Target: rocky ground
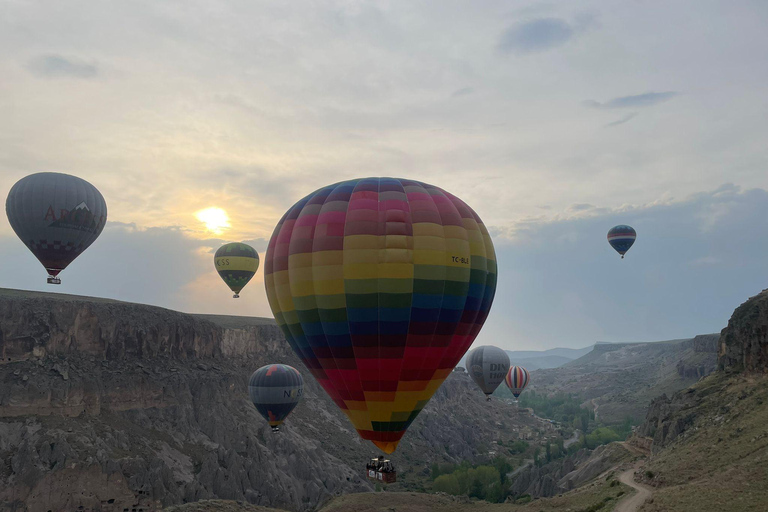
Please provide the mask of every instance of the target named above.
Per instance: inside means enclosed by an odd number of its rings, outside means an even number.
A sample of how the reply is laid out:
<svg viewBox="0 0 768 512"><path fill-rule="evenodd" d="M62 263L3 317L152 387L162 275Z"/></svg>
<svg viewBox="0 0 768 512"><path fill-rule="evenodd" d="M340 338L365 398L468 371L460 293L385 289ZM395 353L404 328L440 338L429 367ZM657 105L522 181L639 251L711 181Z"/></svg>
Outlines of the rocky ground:
<svg viewBox="0 0 768 512"><path fill-rule="evenodd" d="M609 445L601 446L594 450L583 449L563 459L552 462L539 467L531 466L520 472L515 478L511 486L512 493L516 496L529 495L535 498L554 496L580 487L610 469L632 459L633 455L618 443L614 443Z"/></svg>
<svg viewBox="0 0 768 512"><path fill-rule="evenodd" d="M270 320L229 317L199 317L147 306L71 296L0 290L0 498L0 510L91 510L143 512L185 502L220 498L292 510L312 510L337 495L374 489L361 475L366 459L378 453L372 445L361 441L343 414L332 403L288 347L277 327ZM393 489L420 489L433 462L487 461L500 445L516 439L514 427L528 426L535 433L551 427L502 401L487 401L466 375L452 374L414 423L394 456L402 482ZM282 362L296 366L305 375L305 397L277 435L272 432L247 399L247 380L251 372L267 362Z"/></svg>
<svg viewBox="0 0 768 512"><path fill-rule="evenodd" d="M647 346L604 347L567 370L557 384L597 393L598 402L609 396L637 400L629 385L611 391L609 383L656 375L656 380L643 393L697 380L691 388L663 395L652 402L645 421L630 443L610 445L591 452L579 452L555 464L518 471L512 483L514 494L553 495L527 503L490 504L457 497L406 492L427 481L431 462L486 462L517 437L514 429L528 428L537 435L553 435L551 426L499 399L487 403L465 374L452 374L410 429L395 457L403 482L376 493L358 470L374 449L361 441L311 377L306 379L306 395L279 434L273 435L246 398L247 376L261 364L276 361L292 364L309 375L286 346L278 329L269 320L226 317L194 317L158 308L105 301L0 291L0 510L18 511L89 510L141 512L166 508L178 511L260 511L259 506L291 510L418 512L423 511L609 511L634 492L617 480L637 458L652 450L652 458L635 472L635 480L653 491L638 511L763 510L768 500L768 348L768 290L740 306L717 342L710 336ZM711 366L713 346L718 349L720 371L700 380L699 372ZM597 377L582 372L590 365ZM600 402L601 417L608 402Z"/></svg>

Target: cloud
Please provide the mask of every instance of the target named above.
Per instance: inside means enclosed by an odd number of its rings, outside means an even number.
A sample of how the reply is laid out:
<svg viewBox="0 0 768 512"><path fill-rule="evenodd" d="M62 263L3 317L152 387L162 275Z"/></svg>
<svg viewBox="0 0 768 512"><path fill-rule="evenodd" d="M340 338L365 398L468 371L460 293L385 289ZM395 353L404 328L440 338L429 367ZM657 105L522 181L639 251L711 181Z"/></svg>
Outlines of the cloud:
<svg viewBox="0 0 768 512"><path fill-rule="evenodd" d="M531 21L521 23L507 29L502 35L497 48L504 53L519 53L523 54L548 50L564 44L574 36L575 30L568 22L557 18L542 18Z"/></svg>
<svg viewBox="0 0 768 512"><path fill-rule="evenodd" d="M594 108L603 109L634 108L639 108L651 106L668 101L680 93L673 91L667 91L665 92L650 92L642 94L614 98L606 102L602 103L592 100L588 100L584 101L584 105Z"/></svg>
<svg viewBox="0 0 768 512"><path fill-rule="evenodd" d="M232 293L218 276L214 267L212 252L225 241L220 239L197 240L191 237L185 230L178 228L139 228L131 224L109 221L99 238L61 274L62 284L56 287L45 284L46 273L31 253L14 235L0 236L0 257L4 261L16 260L20 264L13 268L0 266L0 281L3 287L101 297L152 305L188 312L250 316L271 316L263 286L263 272L261 267L237 302L231 300ZM245 241L263 253L267 242L262 239Z"/></svg>
<svg viewBox="0 0 768 512"><path fill-rule="evenodd" d="M587 203L580 203L578 204L574 204L569 207L569 210L574 211L580 211L589 210L595 208L595 206L591 204Z"/></svg>
<svg viewBox="0 0 768 512"><path fill-rule="evenodd" d="M451 96L453 97L457 97L471 94L475 92L475 89L471 87L465 87L457 90L453 92Z"/></svg>
<svg viewBox="0 0 768 512"><path fill-rule="evenodd" d="M562 346L585 346L597 340L616 341L648 341L691 337L696 334L716 332L725 326L734 308L747 298L768 286L768 270L763 259L768 249L768 190L725 186L672 203L664 202L629 208L606 210L601 214L551 221L531 221L512 239L494 236L498 261L502 264L494 306L477 343L482 344L496 340L500 347L510 349L529 349ZM608 228L622 222L637 228L638 239L623 261L611 248L605 238ZM574 306L572 298L579 297L579 307Z"/></svg>
<svg viewBox="0 0 768 512"><path fill-rule="evenodd" d="M51 54L37 57L28 62L27 67L33 75L43 78L79 78L83 79L92 78L98 75L99 71L96 65L80 61L76 59L69 59L59 55Z"/></svg>
<svg viewBox="0 0 768 512"><path fill-rule="evenodd" d="M605 125L603 126L608 127L617 126L625 123L635 118L638 114L635 112L632 113L628 114L617 120L612 122Z"/></svg>

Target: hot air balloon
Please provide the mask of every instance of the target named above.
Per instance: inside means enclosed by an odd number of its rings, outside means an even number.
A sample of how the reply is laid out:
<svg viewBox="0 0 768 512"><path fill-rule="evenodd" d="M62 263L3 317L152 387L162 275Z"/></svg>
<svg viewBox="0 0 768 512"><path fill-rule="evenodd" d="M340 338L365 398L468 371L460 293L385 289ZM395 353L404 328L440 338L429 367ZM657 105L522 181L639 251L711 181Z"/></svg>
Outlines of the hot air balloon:
<svg viewBox="0 0 768 512"><path fill-rule="evenodd" d="M519 396L530 382L530 374L525 368L518 366L512 366L506 376L505 381L506 384L516 399L520 397Z"/></svg>
<svg viewBox="0 0 768 512"><path fill-rule="evenodd" d="M300 373L293 367L282 364L269 364L258 369L251 376L249 382L249 395L258 412L266 419L274 432L278 432L281 424L298 403L303 393L303 379Z"/></svg>
<svg viewBox="0 0 768 512"><path fill-rule="evenodd" d="M239 293L255 274L259 265L259 256L255 249L246 244L240 243L229 243L220 247L216 252L214 258L214 262L219 275L234 293L233 298L239 298Z"/></svg>
<svg viewBox="0 0 768 512"><path fill-rule="evenodd" d="M624 254L629 250L634 243L636 238L636 231L631 226L625 225L617 225L609 230L607 237L609 244L620 254L622 259L624 258Z"/></svg>
<svg viewBox="0 0 768 512"><path fill-rule="evenodd" d="M49 275L47 282L51 284L61 284L58 274L95 241L104 228L107 216L107 208L103 195L92 185L79 177L58 173L45 172L33 174L21 179L11 188L6 201L6 212L11 226L18 236L45 268Z"/></svg>
<svg viewBox="0 0 768 512"><path fill-rule="evenodd" d="M492 241L480 218L461 200L440 188L413 180L389 178L367 178L341 182L317 190L293 205L278 223L269 243L265 263L265 285L270 306L288 341L333 401L342 409L363 439L369 440L386 453L392 453L405 432L472 343L488 315L496 287L496 262Z"/></svg>
<svg viewBox="0 0 768 512"><path fill-rule="evenodd" d="M470 376L481 389L490 402L490 396L506 377L510 365L509 356L502 349L492 346L481 346L472 350L467 354L466 365Z"/></svg>

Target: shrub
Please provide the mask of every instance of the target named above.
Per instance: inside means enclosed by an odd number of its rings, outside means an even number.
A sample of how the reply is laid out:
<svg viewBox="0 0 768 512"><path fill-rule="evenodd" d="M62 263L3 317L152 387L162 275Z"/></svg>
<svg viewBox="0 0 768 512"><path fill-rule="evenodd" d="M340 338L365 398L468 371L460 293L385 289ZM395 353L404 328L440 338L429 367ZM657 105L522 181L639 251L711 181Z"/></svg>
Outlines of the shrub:
<svg viewBox="0 0 768 512"><path fill-rule="evenodd" d="M532 497L528 494L524 494L517 498L515 501L516 504L524 504L528 503L532 501Z"/></svg>
<svg viewBox="0 0 768 512"><path fill-rule="evenodd" d="M453 495L460 495L460 489L458 480L456 476L452 474L448 475L442 475L436 478L434 482L432 487L434 491L439 492L444 492Z"/></svg>

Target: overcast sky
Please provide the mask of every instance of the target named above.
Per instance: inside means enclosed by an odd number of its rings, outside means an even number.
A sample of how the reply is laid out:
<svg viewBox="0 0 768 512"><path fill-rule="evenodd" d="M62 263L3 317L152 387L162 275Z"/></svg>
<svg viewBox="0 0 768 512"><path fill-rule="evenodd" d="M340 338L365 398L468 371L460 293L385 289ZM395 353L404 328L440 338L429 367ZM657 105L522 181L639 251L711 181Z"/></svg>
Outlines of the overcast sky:
<svg viewBox="0 0 768 512"><path fill-rule="evenodd" d="M672 339L721 330L736 306L768 285L768 30L768 1L666 1L480 2L439 0L406 2L116 1L0 1L0 192L33 171L60 171L84 177L102 191L109 208L109 224L97 242L62 274L63 284L54 290L148 303L185 311L270 316L260 271L237 302L213 270L212 253L223 241L250 241L262 255L277 219L300 197L328 183L363 176L399 176L426 181L459 195L477 211L494 234L500 277L496 301L477 343L524 349L585 346L594 342ZM0 286L50 291L44 272L3 219L0 225ZM605 241L606 230L619 222L635 226L639 240L622 262ZM225 209L231 227L212 233L195 215L210 206Z"/></svg>

